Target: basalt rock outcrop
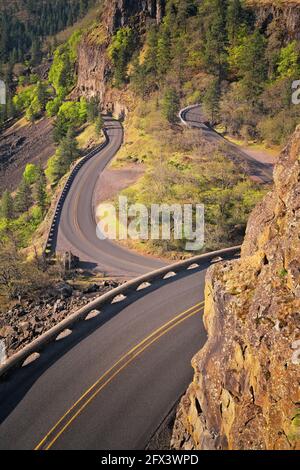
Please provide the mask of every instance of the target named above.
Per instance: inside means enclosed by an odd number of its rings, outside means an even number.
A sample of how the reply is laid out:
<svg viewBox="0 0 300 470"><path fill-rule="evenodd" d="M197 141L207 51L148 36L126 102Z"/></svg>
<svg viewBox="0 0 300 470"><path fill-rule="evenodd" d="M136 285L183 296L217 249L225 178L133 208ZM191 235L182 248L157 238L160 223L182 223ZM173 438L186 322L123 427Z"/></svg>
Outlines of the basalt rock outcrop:
<svg viewBox="0 0 300 470"><path fill-rule="evenodd" d="M119 92L110 88L112 69L107 53L107 48L114 33L121 27L128 25L135 29L142 40L147 24L161 22L165 13L166 0L104 0L101 17L97 20L98 24L85 34L79 46L78 55L78 80L74 98L82 95L88 98L95 96L99 97L104 108L122 116L128 109L127 97L121 96ZM280 47L287 42L295 39L300 40L300 3L292 0L274 2L270 0L247 0L247 4L255 17L256 23L267 36L272 36L274 47Z"/></svg>
<svg viewBox="0 0 300 470"><path fill-rule="evenodd" d="M110 110L122 115L127 111L126 106L126 99L121 98L119 92L115 90L111 90L108 86L111 76L111 65L107 53L107 48L110 42L112 35L121 27L126 26L130 26L137 31L142 36L145 30L145 27L148 22L160 23L163 17L165 10L165 0L107 0L103 8L103 11L97 27L95 27L85 35L79 46L78 55L78 80L75 95L83 95L89 98L95 96L99 97L103 106Z"/></svg>
<svg viewBox="0 0 300 470"><path fill-rule="evenodd" d="M193 359L194 379L180 405L174 430L172 445L178 449L252 449L272 449L287 450L300 448L300 126L293 138L281 155L274 174L275 188L254 211L250 218L240 260L217 264L209 270L206 282L206 300L204 320L208 333L208 342L202 351Z"/></svg>
<svg viewBox="0 0 300 470"><path fill-rule="evenodd" d="M105 14L108 21L106 22L108 31L112 34L119 28L130 24L133 27L141 27L149 19L155 19L157 23L160 23L164 14L166 0L115 0L110 2Z"/></svg>
<svg viewBox="0 0 300 470"><path fill-rule="evenodd" d="M117 287L121 283L111 280L106 280L96 284L91 284L79 290L76 289L68 283L62 282L53 287L49 287L39 299L23 300L9 309L0 312L0 365L1 363L1 357L10 356L14 354L69 316L98 297Z"/></svg>
<svg viewBox="0 0 300 470"><path fill-rule="evenodd" d="M268 34L277 36L278 40L286 42L294 40L300 40L300 4L298 1L288 0L277 1L271 0L248 0L247 3L255 13L257 25Z"/></svg>

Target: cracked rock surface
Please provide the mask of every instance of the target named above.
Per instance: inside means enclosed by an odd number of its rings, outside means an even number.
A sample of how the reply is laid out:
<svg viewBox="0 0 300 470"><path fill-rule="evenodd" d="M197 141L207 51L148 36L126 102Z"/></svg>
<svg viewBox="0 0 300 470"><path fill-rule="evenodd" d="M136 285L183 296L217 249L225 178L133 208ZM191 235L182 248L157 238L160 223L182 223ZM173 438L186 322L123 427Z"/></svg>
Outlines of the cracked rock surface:
<svg viewBox="0 0 300 470"><path fill-rule="evenodd" d="M252 450L267 449L287 450L300 448L300 127L298 127L290 143L283 151L275 169L275 187L256 208L250 218L240 260L216 264L208 271L206 283L206 302L204 320L209 338L203 350L195 356L192 363L195 373L193 382L182 400L178 410L173 434L172 447L179 449L248 449Z"/></svg>

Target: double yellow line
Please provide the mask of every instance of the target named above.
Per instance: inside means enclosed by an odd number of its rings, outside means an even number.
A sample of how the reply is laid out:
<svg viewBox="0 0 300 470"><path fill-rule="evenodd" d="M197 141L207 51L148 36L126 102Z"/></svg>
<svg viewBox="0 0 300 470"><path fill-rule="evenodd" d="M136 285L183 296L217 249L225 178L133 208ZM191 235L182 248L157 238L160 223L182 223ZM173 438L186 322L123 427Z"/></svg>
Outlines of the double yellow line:
<svg viewBox="0 0 300 470"><path fill-rule="evenodd" d="M36 447L35 450L49 450L66 430L90 403L115 377L135 360L139 356L162 337L179 325L191 317L201 312L204 307L204 302L200 302L189 309L178 315L152 333L123 356L108 370L81 396L76 402L62 417Z"/></svg>

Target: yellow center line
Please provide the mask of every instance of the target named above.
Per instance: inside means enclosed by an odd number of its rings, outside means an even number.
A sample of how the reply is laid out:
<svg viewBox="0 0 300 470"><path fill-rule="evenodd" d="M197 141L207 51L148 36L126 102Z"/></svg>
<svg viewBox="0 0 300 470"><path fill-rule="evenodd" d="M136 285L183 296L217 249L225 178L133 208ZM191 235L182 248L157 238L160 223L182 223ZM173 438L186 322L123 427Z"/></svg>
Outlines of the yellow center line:
<svg viewBox="0 0 300 470"><path fill-rule="evenodd" d="M72 423L82 412L97 395L123 370L129 365L146 350L153 344L166 334L177 326L196 314L200 313L201 309L198 310L189 314L171 326L165 331L163 331L160 335L156 337L148 344L142 348L142 349L135 353L135 355L116 371L100 388L96 390L93 394L81 407L75 414L63 427L46 448L45 450L49 450L55 443L59 438Z"/></svg>
<svg viewBox="0 0 300 470"><path fill-rule="evenodd" d="M170 325L175 322L176 322L186 315L192 312L189 316L194 315L200 312L200 307L204 307L204 301L197 304L178 315L168 322L156 330L125 354L92 385L74 404L60 419L53 427L43 439L35 448L35 450L39 450L43 445L50 437L56 430L66 417L72 412L74 408L82 402L87 395L93 391L100 383L104 379L119 365L130 356L136 352L140 348ZM165 331L142 349L138 354L140 354L152 344L178 324L182 323L176 323L170 328ZM68 427L78 414L78 411L69 423L68 423L59 434L54 441L51 442L50 447L48 445L47 450L51 447L64 430ZM113 375L110 379L104 386L111 381L114 376L118 374L122 369L122 367L118 372ZM187 317L180 321L183 321L190 317ZM135 355L130 362L137 356ZM97 394L102 388L95 393ZM193 310L197 309L195 313ZM82 412L80 408L79 413ZM92 399L90 399L87 403Z"/></svg>

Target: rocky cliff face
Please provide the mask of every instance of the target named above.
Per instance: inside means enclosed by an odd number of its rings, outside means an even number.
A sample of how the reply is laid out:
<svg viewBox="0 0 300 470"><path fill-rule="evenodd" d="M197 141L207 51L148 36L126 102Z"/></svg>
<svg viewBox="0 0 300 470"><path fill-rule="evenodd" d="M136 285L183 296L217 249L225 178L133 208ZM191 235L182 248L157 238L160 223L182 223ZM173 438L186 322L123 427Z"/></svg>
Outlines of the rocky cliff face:
<svg viewBox="0 0 300 470"><path fill-rule="evenodd" d="M139 27L148 19L155 19L159 23L161 22L164 12L166 0L115 0L109 3L106 15L108 20L107 22L108 28L110 33L114 33L116 29L125 26L129 24L134 27Z"/></svg>
<svg viewBox="0 0 300 470"><path fill-rule="evenodd" d="M173 438L173 447L181 449L300 449L300 128L299 126L290 144L283 152L275 170L275 188L255 210L251 216L240 260L217 264L208 271L206 286L206 302L204 319L209 338L205 348L192 360L195 373L194 379L179 407Z"/></svg>
<svg viewBox="0 0 300 470"><path fill-rule="evenodd" d="M249 6L254 10L256 17L256 21L259 26L270 34L274 34L284 41L300 40L300 2L296 0L287 0L280 2L272 0L248 0Z"/></svg>
<svg viewBox="0 0 300 470"><path fill-rule="evenodd" d="M83 95L89 98L95 96L99 97L103 105L114 110L118 107L120 113L124 112L122 105L118 105L119 96L114 96L113 92L107 89L107 84L111 75L111 66L107 54L107 47L112 36L118 28L129 25L138 30L141 35L143 33L145 24L149 21L160 23L164 14L165 4L165 0L107 0L103 10L103 15L99 22L99 26L90 31L84 38L79 47L78 56L78 79L77 88L75 94L79 95Z"/></svg>
<svg viewBox="0 0 300 470"><path fill-rule="evenodd" d="M83 95L87 97L98 96L105 107L114 110L118 108L121 114L126 110L123 99L116 92L112 93L107 85L111 76L111 66L107 56L107 48L111 37L119 27L129 25L138 30L142 37L147 22L161 22L165 12L166 0L104 0L103 13L98 26L86 34L79 47L78 72L78 83L73 96ZM277 2L266 0L247 0L249 7L255 12L257 24L269 35L273 35L275 45L279 45L290 40L296 39L300 40L300 3L296 1Z"/></svg>

